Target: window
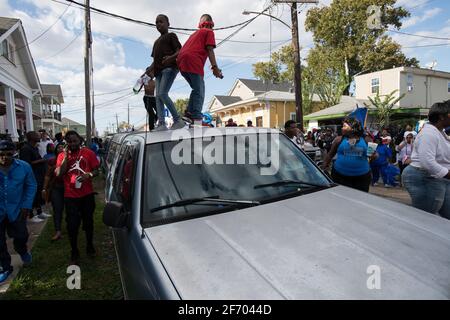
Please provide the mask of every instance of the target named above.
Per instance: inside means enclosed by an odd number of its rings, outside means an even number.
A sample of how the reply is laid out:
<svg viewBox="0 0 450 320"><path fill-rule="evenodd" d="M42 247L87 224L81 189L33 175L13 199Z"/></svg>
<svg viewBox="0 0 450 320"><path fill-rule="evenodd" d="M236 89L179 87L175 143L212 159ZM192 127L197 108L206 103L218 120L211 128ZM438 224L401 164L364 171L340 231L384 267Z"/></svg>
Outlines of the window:
<svg viewBox="0 0 450 320"><path fill-rule="evenodd" d="M413 74L409 73L407 76L407 90L408 92L412 92L413 90Z"/></svg>
<svg viewBox="0 0 450 320"><path fill-rule="evenodd" d="M379 78L375 78L371 80L371 92L377 94L375 93L379 93Z"/></svg>
<svg viewBox="0 0 450 320"><path fill-rule="evenodd" d="M183 140L183 144L187 143L189 150L186 161L175 164L171 159L173 151L179 152L178 141L172 141L150 144L146 146L147 159L145 163L145 171L143 181L145 191L139 194L143 201L143 226L150 226L178 221L233 210L240 208L238 203L195 202L184 206L170 206L180 200L209 197L219 197L223 199L255 201L276 201L285 196L297 194L302 191L314 192L324 189L319 187L307 186L286 185L277 187L262 186L285 180L299 180L325 186L329 183L326 178L314 165L286 136L277 133L266 136L251 134L244 140L234 136L232 140L214 136L211 140L199 138ZM214 163L206 164L202 159L201 164L195 164L194 158L198 155L203 155L206 149L213 145L220 144L224 151ZM277 143L277 155L278 163L282 164L274 175L261 175L261 168L270 166L272 143ZM238 153L243 154L244 163L239 164L232 159L238 159ZM254 161L249 160L254 156ZM160 206L169 206L165 208Z"/></svg>
<svg viewBox="0 0 450 320"><path fill-rule="evenodd" d="M14 57L14 53L15 49L11 42L4 40L4 41L0 43L0 55L4 57L8 60L13 63L15 63Z"/></svg>
<svg viewBox="0 0 450 320"><path fill-rule="evenodd" d="M6 40L4 40L4 41L0 43L0 55L6 58L7 59L9 59L8 45Z"/></svg>
<svg viewBox="0 0 450 320"><path fill-rule="evenodd" d="M296 121L296 113L295 112L291 112L290 115L290 120Z"/></svg>
<svg viewBox="0 0 450 320"><path fill-rule="evenodd" d="M256 126L258 127L262 127L263 125L263 117L261 116L257 117L256 118Z"/></svg>
<svg viewBox="0 0 450 320"><path fill-rule="evenodd" d="M121 202L124 206L125 211L131 211L133 194L134 180L134 176L137 158L137 150L136 146L129 144L121 149L119 162L114 173L113 190L115 200Z"/></svg>

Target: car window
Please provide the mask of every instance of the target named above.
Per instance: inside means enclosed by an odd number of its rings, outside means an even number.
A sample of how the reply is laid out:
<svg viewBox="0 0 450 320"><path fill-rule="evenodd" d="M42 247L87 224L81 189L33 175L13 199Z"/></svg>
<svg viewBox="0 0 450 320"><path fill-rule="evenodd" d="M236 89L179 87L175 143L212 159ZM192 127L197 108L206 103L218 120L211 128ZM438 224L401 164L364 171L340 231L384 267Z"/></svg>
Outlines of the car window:
<svg viewBox="0 0 450 320"><path fill-rule="evenodd" d="M271 155L271 149L267 145L250 143L246 140L244 145L238 146L239 139L234 139L229 142L225 139L218 143L223 143L224 154L222 163L177 163L173 157L178 147L178 141L172 141L152 144L147 146L144 178L143 207L143 222L151 224L173 218L188 218L206 212L210 212L214 210L226 211L226 205L220 204L214 205L203 203L169 208L152 212L153 209L186 199L219 196L223 199L259 201L266 201L270 199L275 199L298 190L298 186L294 185L255 188L255 186L277 182L283 180L301 180L311 184L328 185L329 181L305 155L283 135L273 134L279 140L279 167L276 173L269 175L261 175L261 169L271 167L271 163L263 163L260 158L255 164L248 161L244 163L238 161L239 157L245 155L246 159L263 154ZM190 139L192 147L189 156L193 159L215 142L215 136L210 140L204 140L197 144L197 139ZM234 161L226 161L227 156Z"/></svg>
<svg viewBox="0 0 450 320"><path fill-rule="evenodd" d="M119 145L115 142L111 141L109 147L108 154L106 160L108 168L110 169L117 151Z"/></svg>
<svg viewBox="0 0 450 320"><path fill-rule="evenodd" d="M116 167L114 175L113 188L114 200L122 203L124 207L125 211L131 211L132 205L132 197L134 193L134 184L136 171L136 167L138 156L138 150L139 150L137 145L128 144L122 147L120 154L120 158Z"/></svg>

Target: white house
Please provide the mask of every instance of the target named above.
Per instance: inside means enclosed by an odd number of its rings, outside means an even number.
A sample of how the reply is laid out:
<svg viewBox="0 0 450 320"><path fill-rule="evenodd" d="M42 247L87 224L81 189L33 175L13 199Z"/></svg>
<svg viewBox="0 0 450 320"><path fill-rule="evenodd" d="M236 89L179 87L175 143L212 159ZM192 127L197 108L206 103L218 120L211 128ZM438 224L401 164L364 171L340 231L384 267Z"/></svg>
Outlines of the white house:
<svg viewBox="0 0 450 320"><path fill-rule="evenodd" d="M28 47L28 43L23 26L19 19L0 17L0 125L0 133L8 133L15 142L19 137L18 130L23 131L29 131L34 129L33 120L37 120L41 118L40 107L38 103L34 107L32 101L35 96L41 96L41 86L32 56Z"/></svg>

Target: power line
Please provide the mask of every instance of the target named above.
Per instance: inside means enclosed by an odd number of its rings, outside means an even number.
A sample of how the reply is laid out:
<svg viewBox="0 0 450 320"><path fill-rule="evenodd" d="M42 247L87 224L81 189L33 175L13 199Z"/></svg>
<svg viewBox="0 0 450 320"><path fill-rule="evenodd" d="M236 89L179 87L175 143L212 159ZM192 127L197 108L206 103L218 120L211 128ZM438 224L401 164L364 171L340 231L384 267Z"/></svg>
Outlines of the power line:
<svg viewBox="0 0 450 320"><path fill-rule="evenodd" d="M430 39L445 40L446 40L450 41L450 38L440 37L428 36L416 34L409 33L395 30L388 29L390 30L387 31L391 32L405 35L418 37Z"/></svg>
<svg viewBox="0 0 450 320"><path fill-rule="evenodd" d="M153 27L157 26L153 23L148 22L127 17L113 13L100 9L91 6L88 8L94 12L100 14L112 17L126 21ZM214 28L214 30L223 30L230 29L244 25L251 19L232 25L224 27ZM169 27L170 30L189 31L197 31L197 29L189 28L173 27ZM77 5L85 9L86 5L73 0L64 0ZM53 0L52 1L61 3L60 1Z"/></svg>
<svg viewBox="0 0 450 320"><path fill-rule="evenodd" d="M423 45L413 46L407 46L409 47L402 46L402 48L406 49L415 48L432 47L446 46L450 45L450 43L442 43L440 44Z"/></svg>
<svg viewBox="0 0 450 320"><path fill-rule="evenodd" d="M117 38L133 42L142 44L143 45L148 46L149 44L142 41L137 40L122 36L112 34L104 32L94 31L94 33L111 37L116 38ZM228 40L226 41L235 43L256 44L266 44L270 42L268 41L254 41L234 40ZM282 40L275 40L271 42L273 43L284 42L288 40L286 39ZM220 38L216 38L215 39L220 41L224 39ZM189 35L191 34L187 34L185 35Z"/></svg>
<svg viewBox="0 0 450 320"><path fill-rule="evenodd" d="M65 5L67 6L65 9L58 17L56 21L46 29L40 34L32 40L31 41L26 43L27 44L23 46L15 49L12 53L16 52L25 48L29 47L29 45L33 43L39 39L49 31L64 15L67 11L71 5L72 4Z"/></svg>
<svg viewBox="0 0 450 320"><path fill-rule="evenodd" d="M228 36L224 39L218 43L216 47L220 46L222 44L230 39L256 19L260 16L266 11L270 9L275 5L271 4L258 14L254 17L250 19L244 24Z"/></svg>
<svg viewBox="0 0 450 320"><path fill-rule="evenodd" d="M39 39L44 35L62 18L67 11L71 5L72 4L68 4L64 11L62 12L55 22L51 25L39 35L29 42L28 45L32 44L34 42Z"/></svg>
<svg viewBox="0 0 450 320"><path fill-rule="evenodd" d="M93 95L96 96L100 96L112 94L121 92L128 91L132 89L132 87L127 87L129 88L126 88L110 92L95 94ZM84 95L74 95L70 96L64 95L65 98L71 97L72 98L84 98Z"/></svg>
<svg viewBox="0 0 450 320"><path fill-rule="evenodd" d="M42 59L37 59L40 60L47 60L51 58L53 58L60 54L73 44L81 35L84 32L79 32L66 46L59 51L53 55Z"/></svg>

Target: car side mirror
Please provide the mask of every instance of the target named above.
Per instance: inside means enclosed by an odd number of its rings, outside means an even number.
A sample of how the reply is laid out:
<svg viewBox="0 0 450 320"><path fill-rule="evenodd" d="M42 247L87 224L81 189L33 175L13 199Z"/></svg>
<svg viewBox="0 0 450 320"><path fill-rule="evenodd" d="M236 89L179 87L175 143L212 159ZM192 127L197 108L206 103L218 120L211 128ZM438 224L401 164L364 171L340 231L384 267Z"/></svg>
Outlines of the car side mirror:
<svg viewBox="0 0 450 320"><path fill-rule="evenodd" d="M114 201L110 201L112 202L107 202L104 208L103 213L103 221L105 225L115 228L123 228L127 226L128 218L128 213L124 209L122 203Z"/></svg>

